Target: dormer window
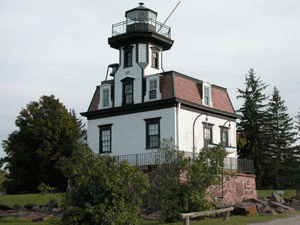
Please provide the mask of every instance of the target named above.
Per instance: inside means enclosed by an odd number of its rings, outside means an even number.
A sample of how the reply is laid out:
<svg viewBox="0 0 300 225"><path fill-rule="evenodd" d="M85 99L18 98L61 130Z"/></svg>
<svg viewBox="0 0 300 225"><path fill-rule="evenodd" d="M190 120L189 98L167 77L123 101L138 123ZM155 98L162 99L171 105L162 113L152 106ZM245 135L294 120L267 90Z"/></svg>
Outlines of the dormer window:
<svg viewBox="0 0 300 225"><path fill-rule="evenodd" d="M157 98L157 79L152 79L150 80L149 95L149 99L152 100Z"/></svg>
<svg viewBox="0 0 300 225"><path fill-rule="evenodd" d="M207 106L212 106L211 101L211 86L208 84L204 84L203 87L203 104Z"/></svg>
<svg viewBox="0 0 300 225"><path fill-rule="evenodd" d="M132 78L126 78L122 80L123 84L123 105L133 104L134 103L133 98L133 83L134 79Z"/></svg>
<svg viewBox="0 0 300 225"><path fill-rule="evenodd" d="M150 101L154 101L159 100L161 99L160 86L160 75L158 74L154 74L152 75L148 75L146 78L146 91L144 100L145 102Z"/></svg>
<svg viewBox="0 0 300 225"><path fill-rule="evenodd" d="M109 89L107 88L105 89L103 89L102 94L102 104L103 108L109 107Z"/></svg>
<svg viewBox="0 0 300 225"><path fill-rule="evenodd" d="M113 80L108 80L110 81L105 81L101 82L100 89L100 96L98 108L101 109L111 108L113 105L112 99L113 85Z"/></svg>
<svg viewBox="0 0 300 225"><path fill-rule="evenodd" d="M124 67L131 67L132 65L132 60L133 62L132 58L133 54L132 53L132 47L133 49L132 45L131 47L124 48Z"/></svg>

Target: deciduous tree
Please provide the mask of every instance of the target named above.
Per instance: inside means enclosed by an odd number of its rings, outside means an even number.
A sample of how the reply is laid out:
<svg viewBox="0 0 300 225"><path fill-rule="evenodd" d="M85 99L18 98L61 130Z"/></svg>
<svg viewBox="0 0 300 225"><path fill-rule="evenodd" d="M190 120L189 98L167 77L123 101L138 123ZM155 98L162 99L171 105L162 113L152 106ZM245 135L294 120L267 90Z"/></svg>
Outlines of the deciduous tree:
<svg viewBox="0 0 300 225"><path fill-rule="evenodd" d="M64 191L67 183L66 179L56 167L57 160L63 156L70 156L73 150L78 147L77 141L83 134L83 126L81 120L77 118L74 111L68 111L64 105L52 95L50 96L42 96L39 101L34 101L29 103L26 108L22 109L15 122L18 129L10 134L7 140L3 141L3 148L7 155L3 160L6 164L9 173L3 185L8 193L17 193L23 191L35 192L39 184L44 183Z"/></svg>

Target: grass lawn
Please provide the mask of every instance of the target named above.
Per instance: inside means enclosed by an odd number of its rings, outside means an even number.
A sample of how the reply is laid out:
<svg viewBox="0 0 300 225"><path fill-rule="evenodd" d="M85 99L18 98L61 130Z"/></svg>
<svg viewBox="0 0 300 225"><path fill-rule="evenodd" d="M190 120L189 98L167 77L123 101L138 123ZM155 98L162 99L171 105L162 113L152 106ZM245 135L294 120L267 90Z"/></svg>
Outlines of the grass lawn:
<svg viewBox="0 0 300 225"><path fill-rule="evenodd" d="M49 203L50 200L54 200L60 204L62 203L64 193L59 193L57 194L30 194L10 195L4 195L0 196L0 203L3 204L7 205L11 207L16 204L23 206L26 204L32 203L36 203L38 205L43 205Z"/></svg>
<svg viewBox="0 0 300 225"><path fill-rule="evenodd" d="M284 198L290 198L296 196L296 190L257 190L257 194L258 198L264 198L269 196L273 193L277 191L284 191L285 195Z"/></svg>

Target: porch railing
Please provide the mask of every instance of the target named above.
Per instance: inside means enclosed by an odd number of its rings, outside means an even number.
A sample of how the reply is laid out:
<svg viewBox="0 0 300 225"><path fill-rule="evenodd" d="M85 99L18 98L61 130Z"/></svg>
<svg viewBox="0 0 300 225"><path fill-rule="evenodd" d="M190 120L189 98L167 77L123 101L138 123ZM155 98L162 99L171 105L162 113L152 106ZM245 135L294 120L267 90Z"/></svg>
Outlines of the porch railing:
<svg viewBox="0 0 300 225"><path fill-rule="evenodd" d="M173 155L168 155L167 156L165 152L154 152L150 153L134 154L123 155L113 156L116 160L119 163L124 160L128 161L130 165L143 167L144 166L150 166L157 165L163 163L169 163L176 159L177 156L176 151ZM224 161L224 170L233 171L244 173L248 173L253 174L254 172L253 161L251 160L232 158L227 157ZM191 152L182 152L184 153L184 157L189 158L193 158L193 153Z"/></svg>

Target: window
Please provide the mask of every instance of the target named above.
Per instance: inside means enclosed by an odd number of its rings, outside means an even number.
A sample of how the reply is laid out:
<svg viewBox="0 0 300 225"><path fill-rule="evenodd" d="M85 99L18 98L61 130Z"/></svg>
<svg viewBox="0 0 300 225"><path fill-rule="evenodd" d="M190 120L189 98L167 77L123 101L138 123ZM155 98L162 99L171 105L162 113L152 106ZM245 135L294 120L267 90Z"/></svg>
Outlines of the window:
<svg viewBox="0 0 300 225"><path fill-rule="evenodd" d="M151 119L145 119L146 123L146 149L154 149L159 147L160 135L160 118L155 118Z"/></svg>
<svg viewBox="0 0 300 225"><path fill-rule="evenodd" d="M213 132L212 125L210 124L204 123L204 147L208 147L208 144L212 144L213 142Z"/></svg>
<svg viewBox="0 0 300 225"><path fill-rule="evenodd" d="M204 104L208 106L210 106L210 87L206 86L204 86Z"/></svg>
<svg viewBox="0 0 300 225"><path fill-rule="evenodd" d="M152 67L154 68L158 68L159 66L159 56L158 52L153 50L152 53Z"/></svg>
<svg viewBox="0 0 300 225"><path fill-rule="evenodd" d="M99 153L110 153L112 151L111 144L111 130L112 124L108 125L99 126L100 130L100 146Z"/></svg>
<svg viewBox="0 0 300 225"><path fill-rule="evenodd" d="M124 67L131 67L132 65L132 48L128 49L124 49Z"/></svg>
<svg viewBox="0 0 300 225"><path fill-rule="evenodd" d="M102 105L103 109L104 107L108 107L109 105L109 89L103 89L102 94Z"/></svg>
<svg viewBox="0 0 300 225"><path fill-rule="evenodd" d="M122 80L123 86L123 105L132 104L134 103L133 98L133 86L134 88L133 84L134 78L126 77L128 78L126 78Z"/></svg>
<svg viewBox="0 0 300 225"><path fill-rule="evenodd" d="M156 99L157 97L157 79L152 79L151 81L150 79L149 92L149 97L150 101L152 99Z"/></svg>
<svg viewBox="0 0 300 225"><path fill-rule="evenodd" d="M230 145L228 143L229 132L229 129L225 127L220 127L221 131L221 143L222 143L226 146Z"/></svg>
<svg viewBox="0 0 300 225"><path fill-rule="evenodd" d="M133 83L125 83L123 87L124 91L123 89L124 93L123 95L124 97L123 102L125 105L128 104L132 104L133 102Z"/></svg>

